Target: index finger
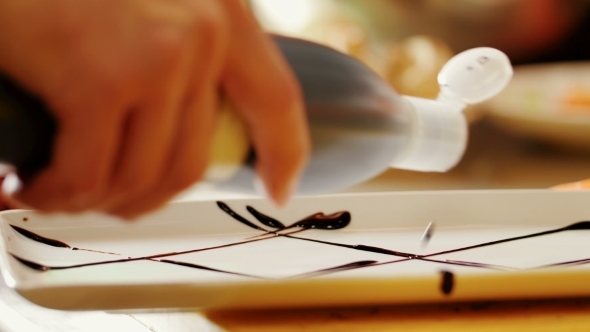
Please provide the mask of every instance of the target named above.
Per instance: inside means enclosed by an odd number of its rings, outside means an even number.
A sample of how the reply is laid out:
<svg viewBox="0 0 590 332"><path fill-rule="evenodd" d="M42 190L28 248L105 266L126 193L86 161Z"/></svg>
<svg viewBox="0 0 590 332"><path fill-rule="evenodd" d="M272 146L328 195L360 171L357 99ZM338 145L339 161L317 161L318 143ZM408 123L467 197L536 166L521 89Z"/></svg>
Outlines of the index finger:
<svg viewBox="0 0 590 332"><path fill-rule="evenodd" d="M231 35L226 62L222 78L225 92L249 127L250 133L257 156L257 171L264 183L267 191L273 200L283 205L296 188L298 179L307 161L310 148L310 138L300 88L293 73L277 48L267 35L263 33L255 21L239 1L227 0L223 2L231 22Z"/></svg>

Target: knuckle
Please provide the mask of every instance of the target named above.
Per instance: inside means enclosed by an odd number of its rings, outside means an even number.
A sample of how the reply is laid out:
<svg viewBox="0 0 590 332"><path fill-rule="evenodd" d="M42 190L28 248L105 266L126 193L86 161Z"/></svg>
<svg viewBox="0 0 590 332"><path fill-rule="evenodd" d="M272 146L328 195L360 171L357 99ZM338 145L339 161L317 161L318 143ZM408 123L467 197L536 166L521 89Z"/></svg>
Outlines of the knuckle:
<svg viewBox="0 0 590 332"><path fill-rule="evenodd" d="M101 75L96 75L94 81L83 86L71 86L69 90L64 90L53 94L47 98L47 102L53 110L57 112L56 116L60 118L61 125L67 126L76 119L85 116L91 112L99 109L102 117L109 116L117 116L120 112L125 110L121 106L124 102L128 94L124 87L125 83L120 80L104 77L98 77Z"/></svg>
<svg viewBox="0 0 590 332"><path fill-rule="evenodd" d="M65 181L60 184L61 188L58 190L59 194L55 198L55 203L61 206L68 211L74 212L85 208L86 199L98 193L101 187L101 182L98 178L98 176L92 175L88 175L79 179L69 181ZM83 202L78 198L84 198Z"/></svg>
<svg viewBox="0 0 590 332"><path fill-rule="evenodd" d="M83 177L74 183L70 185L70 195L88 195L97 193L101 189L102 182L98 174L90 174Z"/></svg>
<svg viewBox="0 0 590 332"><path fill-rule="evenodd" d="M219 13L215 11L211 11L207 13L198 13L194 15L193 22L194 22L193 27L200 34L207 37L214 42L216 42L222 39L229 35L229 30L228 26L227 21L224 16Z"/></svg>
<svg viewBox="0 0 590 332"><path fill-rule="evenodd" d="M121 179L118 187L118 191L126 193L126 195L135 196L140 195L144 193L151 188L154 182L153 178L146 174L139 174L128 175Z"/></svg>
<svg viewBox="0 0 590 332"><path fill-rule="evenodd" d="M167 67L180 61L187 48L187 35L185 30L174 26L159 26L161 27L154 28L151 34L150 48L150 52L155 59L159 64L161 66Z"/></svg>
<svg viewBox="0 0 590 332"><path fill-rule="evenodd" d="M176 193L188 188L194 184L202 177L203 171L203 167L198 167L194 167L188 168L184 171L174 172L168 181L167 190L172 193Z"/></svg>
<svg viewBox="0 0 590 332"><path fill-rule="evenodd" d="M198 52L205 58L204 61L210 62L215 60L225 47L229 39L230 31L228 22L223 15L211 9L209 12L198 12L193 15L191 28L196 38L192 39L197 41Z"/></svg>
<svg viewBox="0 0 590 332"><path fill-rule="evenodd" d="M160 68L166 70L170 67L177 65L184 60L187 55L195 51L199 52L200 56L204 56L206 61L211 61L214 59L207 59L206 57L216 57L227 43L230 34L229 21L221 10L215 6L201 6L193 5L184 7L185 11L176 17L173 21L159 22L152 24L148 33L148 50L154 58Z"/></svg>

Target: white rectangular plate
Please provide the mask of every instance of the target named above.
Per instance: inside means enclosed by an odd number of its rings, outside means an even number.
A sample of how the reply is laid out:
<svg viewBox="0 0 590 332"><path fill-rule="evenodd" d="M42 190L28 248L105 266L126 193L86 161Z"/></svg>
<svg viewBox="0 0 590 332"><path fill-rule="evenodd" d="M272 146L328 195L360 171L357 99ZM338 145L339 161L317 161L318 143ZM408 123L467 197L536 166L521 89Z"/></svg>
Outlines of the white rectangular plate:
<svg viewBox="0 0 590 332"><path fill-rule="evenodd" d="M286 209L277 209L262 199L234 199L223 202L247 221L240 221L221 209L216 201L178 202L138 222L130 224L99 215L67 216L41 216L29 211L9 211L0 213L0 269L7 284L30 301L45 307L69 310L104 310L170 308L245 308L356 305L581 296L590 296L590 246L590 223L578 223L590 219L590 192L533 191L473 191L358 194L297 198ZM288 226L319 212L327 214L322 224L336 229L289 228L277 231L278 222ZM435 227L428 246L421 240L425 227L432 221ZM258 221L248 206L274 219ZM548 232L543 235L526 237L539 232Z"/></svg>

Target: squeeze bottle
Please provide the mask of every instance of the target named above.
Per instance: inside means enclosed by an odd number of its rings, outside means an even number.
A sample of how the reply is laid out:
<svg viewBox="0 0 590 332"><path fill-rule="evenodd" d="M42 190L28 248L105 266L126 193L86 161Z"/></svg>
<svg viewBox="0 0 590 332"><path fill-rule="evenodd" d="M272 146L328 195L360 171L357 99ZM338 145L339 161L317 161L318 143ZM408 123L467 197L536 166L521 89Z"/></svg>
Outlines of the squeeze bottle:
<svg viewBox="0 0 590 332"><path fill-rule="evenodd" d="M437 101L399 95L382 79L359 61L332 49L312 42L287 37L273 36L274 40L290 65L302 89L312 141L312 155L299 184L297 194L317 194L343 189L370 179L390 167L427 172L444 172L456 165L463 155L468 139L468 125L462 111L466 105L481 102L499 93L510 81L512 74L511 63L504 53L492 48L477 48L458 54L445 65L438 76L441 92ZM50 162L54 137L60 128L42 101L21 88L7 77L0 75L0 163L10 166L1 169L14 169L25 182ZM247 128L233 110L230 103L223 102L218 114L209 167L204 180L215 184L222 189L243 192L257 192L257 180L254 169L256 154L251 145Z"/></svg>

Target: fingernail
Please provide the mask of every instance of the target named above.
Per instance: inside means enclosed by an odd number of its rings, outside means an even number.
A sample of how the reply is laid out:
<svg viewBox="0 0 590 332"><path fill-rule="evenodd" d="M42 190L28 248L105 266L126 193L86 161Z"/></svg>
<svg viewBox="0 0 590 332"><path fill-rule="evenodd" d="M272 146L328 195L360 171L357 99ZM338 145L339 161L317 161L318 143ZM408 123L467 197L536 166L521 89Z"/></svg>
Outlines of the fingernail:
<svg viewBox="0 0 590 332"><path fill-rule="evenodd" d="M290 200L297 190L298 189L299 181L297 177L293 177L287 184L283 189L282 192L277 195L277 204L282 207L288 204Z"/></svg>
<svg viewBox="0 0 590 332"><path fill-rule="evenodd" d="M276 190L272 191L268 190L266 185L262 179L256 176L253 181L254 190L256 194L262 197L271 201L279 207L285 206L289 201L291 197L297 189L298 184L298 180L293 180L285 186Z"/></svg>

